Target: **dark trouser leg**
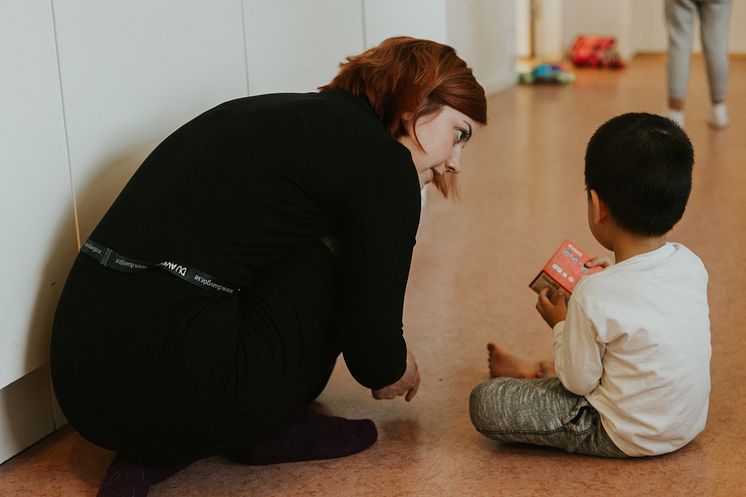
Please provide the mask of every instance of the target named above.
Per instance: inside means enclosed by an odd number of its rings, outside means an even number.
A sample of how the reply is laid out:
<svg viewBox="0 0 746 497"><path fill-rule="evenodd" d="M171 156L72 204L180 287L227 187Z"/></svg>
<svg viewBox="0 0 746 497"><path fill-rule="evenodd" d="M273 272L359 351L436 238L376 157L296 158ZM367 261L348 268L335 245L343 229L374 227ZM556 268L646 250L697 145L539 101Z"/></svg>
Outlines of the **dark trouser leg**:
<svg viewBox="0 0 746 497"><path fill-rule="evenodd" d="M260 275L254 285L242 292L241 299L242 325L238 347L248 364L245 371L241 371L239 379L246 378L245 384L239 386L239 394L245 396L239 404L255 404L257 400L265 397L278 407L274 412L263 411L277 423L293 410L309 403L319 395L327 383L341 350L341 340L335 321L339 273L339 264L326 246L320 241L305 250L282 261Z"/></svg>
<svg viewBox="0 0 746 497"><path fill-rule="evenodd" d="M334 320L337 297L338 262L327 247L320 241L306 251L288 259L262 275L246 296L247 309L256 309L258 301L282 335L284 364L282 375L285 380L279 397L285 405L285 414L274 422L269 430L245 443L231 453L235 459L246 464L271 464L285 462L342 457L364 450L375 442L378 433L371 420L350 420L308 411L306 406L318 396L327 384L340 350L340 339Z"/></svg>
<svg viewBox="0 0 746 497"><path fill-rule="evenodd" d="M336 360L333 360L325 371L320 374L318 383L316 387L309 396L306 404L309 404L317 399L321 394L326 387L336 364Z"/></svg>

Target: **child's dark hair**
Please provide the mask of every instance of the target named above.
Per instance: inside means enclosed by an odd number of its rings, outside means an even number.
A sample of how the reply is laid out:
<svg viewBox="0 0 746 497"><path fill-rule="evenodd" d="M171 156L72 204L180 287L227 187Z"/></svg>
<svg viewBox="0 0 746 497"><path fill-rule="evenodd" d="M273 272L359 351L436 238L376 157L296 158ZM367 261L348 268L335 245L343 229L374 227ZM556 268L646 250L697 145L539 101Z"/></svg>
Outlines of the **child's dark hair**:
<svg viewBox="0 0 746 497"><path fill-rule="evenodd" d="M649 236L659 236L669 232L681 218L691 191L693 162L694 161L692 144L684 131L670 119L646 113L627 113L611 119L598 128L589 141L585 157L585 181L587 191L595 190L600 198L608 207L612 218L622 229L638 235Z"/></svg>

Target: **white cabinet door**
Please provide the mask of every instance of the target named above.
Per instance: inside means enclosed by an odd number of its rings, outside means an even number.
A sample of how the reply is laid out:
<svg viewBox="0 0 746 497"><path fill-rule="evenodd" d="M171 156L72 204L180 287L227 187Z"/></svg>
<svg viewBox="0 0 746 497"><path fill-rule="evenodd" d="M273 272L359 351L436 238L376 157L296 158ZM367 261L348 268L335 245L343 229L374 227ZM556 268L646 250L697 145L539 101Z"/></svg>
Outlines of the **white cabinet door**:
<svg viewBox="0 0 746 497"><path fill-rule="evenodd" d="M2 275L0 279L0 389L48 362L50 329L54 308L72 260L77 251L68 165L66 157L64 125L57 68L51 7L48 0L11 0L0 2L0 217Z"/></svg>
<svg viewBox="0 0 746 497"><path fill-rule="evenodd" d="M51 387L49 380L49 365L44 365L0 390L0 412L4 413L0 418L0 464L55 430L55 420L53 416L53 405Z"/></svg>
<svg viewBox="0 0 746 497"><path fill-rule="evenodd" d="M82 239L87 237L135 170L154 147L179 126L204 111L226 100L247 95L247 87L241 2L234 0L191 1L177 0L129 0L125 2L103 2L91 0L64 0L55 3L62 84L67 120L71 165Z"/></svg>
<svg viewBox="0 0 746 497"><path fill-rule="evenodd" d="M342 0L315 0L311 2L287 0L244 0L244 11L246 30L246 47L249 72L249 90L252 95L279 92L305 92L316 91L317 87L329 82L337 72L339 65L347 56L360 53L363 49L363 32L362 7L360 1Z"/></svg>

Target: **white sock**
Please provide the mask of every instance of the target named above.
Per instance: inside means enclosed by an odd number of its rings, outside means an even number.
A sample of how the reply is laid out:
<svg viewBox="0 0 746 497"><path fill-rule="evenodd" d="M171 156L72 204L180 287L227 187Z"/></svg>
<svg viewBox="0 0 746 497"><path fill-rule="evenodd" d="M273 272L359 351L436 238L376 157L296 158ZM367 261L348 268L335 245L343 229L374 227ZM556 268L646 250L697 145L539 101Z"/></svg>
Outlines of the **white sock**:
<svg viewBox="0 0 746 497"><path fill-rule="evenodd" d="M666 113L666 117L675 122L679 127L684 128L684 112L668 108L670 109Z"/></svg>
<svg viewBox="0 0 746 497"><path fill-rule="evenodd" d="M713 126L717 128L723 128L727 127L729 123L726 104L722 103L718 103L713 105L711 113L711 117L709 123Z"/></svg>

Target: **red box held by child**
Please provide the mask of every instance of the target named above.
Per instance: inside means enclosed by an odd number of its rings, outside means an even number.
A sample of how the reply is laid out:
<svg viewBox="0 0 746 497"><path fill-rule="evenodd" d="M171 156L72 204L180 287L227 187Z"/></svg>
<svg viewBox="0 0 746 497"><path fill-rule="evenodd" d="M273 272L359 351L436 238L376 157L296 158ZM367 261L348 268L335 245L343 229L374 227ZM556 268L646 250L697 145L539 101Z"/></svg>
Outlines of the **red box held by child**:
<svg viewBox="0 0 746 497"><path fill-rule="evenodd" d="M599 272L604 268L600 266L589 268L584 265L591 259L573 243L568 240L566 240L553 255L536 278L530 283L529 287L538 293L544 288L549 287L552 291L562 289L566 294L571 294L577 284L582 277Z"/></svg>

